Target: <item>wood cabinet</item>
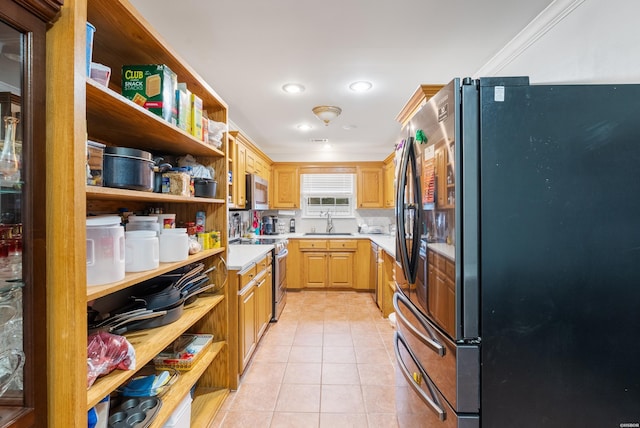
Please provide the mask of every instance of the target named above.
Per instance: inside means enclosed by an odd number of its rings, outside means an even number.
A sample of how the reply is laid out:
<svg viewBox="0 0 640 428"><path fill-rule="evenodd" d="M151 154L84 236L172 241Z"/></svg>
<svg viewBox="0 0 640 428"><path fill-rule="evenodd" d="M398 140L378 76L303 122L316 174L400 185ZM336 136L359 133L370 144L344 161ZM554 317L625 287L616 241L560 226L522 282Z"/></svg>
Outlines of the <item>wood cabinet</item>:
<svg viewBox="0 0 640 428"><path fill-rule="evenodd" d="M383 178L384 188L383 195L384 199L383 208L395 208L395 161L394 153L393 153L385 160L383 168Z"/></svg>
<svg viewBox="0 0 640 428"><path fill-rule="evenodd" d="M10 252L3 257L3 277L0 283L0 353L9 352L16 356L24 352L23 365L12 382L9 378L9 364L4 359L1 370L3 382L10 381L7 389L0 398L0 427L35 427L48 426L49 416L55 412L48 403L54 401L56 383L49 365L51 361L49 357L60 358L62 353L53 349L59 342L50 342L50 329L61 322L64 308L56 310L56 305L65 298L54 294L47 280L52 271L48 250L56 231L49 230L48 213L50 206L48 193L53 187L49 180L51 173L47 160L52 154L48 152L45 101L47 95L46 74L50 59L46 54L47 31L62 7L62 1L26 0L0 0L0 24L3 49L14 48L18 55L10 60L4 57L0 71L0 81L14 85L18 94L4 92L0 94L0 133L3 140L5 135L5 117L10 116L18 119L15 130L16 153L20 155L19 177L4 176L0 181L0 209L2 213L2 247ZM81 369L86 374L86 358Z"/></svg>
<svg viewBox="0 0 640 428"><path fill-rule="evenodd" d="M222 247L203 251L179 263L161 263L159 269L126 275L124 280L105 285L86 287L85 216L92 213L116 212L121 206L133 211L141 211L149 207L161 207L166 213L176 213L177 222L191 221L199 210L205 212L205 229L225 231L227 223L227 186L223 186L221 198L196 198L85 185L86 137L113 146L127 147L176 156L191 154L200 162L214 166L217 183L227 183L227 153L201 141L120 95L121 67L125 64L165 63L201 99L210 119L227 123L227 106L200 76L178 57L126 0L71 0L66 5L59 24L49 30L47 47L52 58L58 58L48 69L47 130L47 146L56 156L49 156L47 177L48 197L48 226L53 232L48 238L47 258L54 268L48 273L47 288L54 308L47 314L49 343L66 345L53 347L48 359L49 377L53 384L48 405L51 410L48 426L86 426L88 410L137 373L133 371L117 370L97 380L87 392L86 386L87 306L98 300L124 293L141 282L195 262L203 262L206 267L217 265L226 257L227 233L221 233ZM125 334L136 351L136 367L141 368L185 331L214 334L214 344L189 372L185 372L163 397L163 404L151 427L162 427L187 392L194 390L191 421L193 426L207 426L214 417L229 391L229 349L227 328L229 289L223 286L215 294L199 297L195 304L186 307L178 320L166 326ZM93 60L111 67L112 77L108 88L85 77L85 33L87 20L97 28L93 48ZM225 285L224 275L211 274L211 280Z"/></svg>
<svg viewBox="0 0 640 428"><path fill-rule="evenodd" d="M428 282L427 293L427 310L432 317L440 323L440 324L448 333L453 335L455 330L455 283L454 262L440 254L430 251L427 256L428 262L428 269L427 278Z"/></svg>
<svg viewBox="0 0 640 428"><path fill-rule="evenodd" d="M382 164L378 167L357 167L357 208L381 208L384 206L383 195L383 175Z"/></svg>
<svg viewBox="0 0 640 428"><path fill-rule="evenodd" d="M290 279L298 272L298 282L301 288L348 288L366 290L370 290L369 275L369 240L343 239L297 239L290 241L289 251L291 256L293 249L290 242L295 242L300 254L302 267L299 272L289 270Z"/></svg>
<svg viewBox="0 0 640 428"><path fill-rule="evenodd" d="M272 171L273 179L271 189L271 208L275 209L296 208L300 208L300 179L298 166L275 166Z"/></svg>
<svg viewBox="0 0 640 428"><path fill-rule="evenodd" d="M380 281L381 293L381 309L383 317L387 318L391 312L395 312L392 301L394 293L396 289L396 284L406 282L402 269L395 259L395 258L385 251L383 251L382 254L382 280Z"/></svg>
<svg viewBox="0 0 640 428"><path fill-rule="evenodd" d="M238 376L243 373L253 354L258 343L268 327L272 316L272 255L269 253L258 261L249 265L241 271L230 271L230 288L237 291L237 297L231 297L231 301L235 302L235 310L230 310L230 329L235 329L230 340L232 362L231 367L232 372L231 387L236 388L238 384Z"/></svg>

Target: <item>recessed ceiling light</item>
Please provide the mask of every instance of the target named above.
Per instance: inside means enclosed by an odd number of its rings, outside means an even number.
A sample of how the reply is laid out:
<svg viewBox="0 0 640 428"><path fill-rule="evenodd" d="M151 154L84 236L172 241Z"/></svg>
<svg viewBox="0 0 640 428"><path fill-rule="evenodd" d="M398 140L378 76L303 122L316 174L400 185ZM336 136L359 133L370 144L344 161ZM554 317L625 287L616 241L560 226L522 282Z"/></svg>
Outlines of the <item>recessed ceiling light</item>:
<svg viewBox="0 0 640 428"><path fill-rule="evenodd" d="M295 83L288 83L282 86L282 90L288 93L292 93L292 94L304 92L305 88L303 85Z"/></svg>
<svg viewBox="0 0 640 428"><path fill-rule="evenodd" d="M346 124L348 125L343 125L342 128L346 130L352 130L357 128L357 126L352 124Z"/></svg>
<svg viewBox="0 0 640 428"><path fill-rule="evenodd" d="M357 92L365 92L371 89L373 85L372 84L371 82L365 81L357 81L350 84L349 87L352 91Z"/></svg>
<svg viewBox="0 0 640 428"><path fill-rule="evenodd" d="M312 129L312 126L308 124L301 124L297 125L297 128L302 131L307 131Z"/></svg>

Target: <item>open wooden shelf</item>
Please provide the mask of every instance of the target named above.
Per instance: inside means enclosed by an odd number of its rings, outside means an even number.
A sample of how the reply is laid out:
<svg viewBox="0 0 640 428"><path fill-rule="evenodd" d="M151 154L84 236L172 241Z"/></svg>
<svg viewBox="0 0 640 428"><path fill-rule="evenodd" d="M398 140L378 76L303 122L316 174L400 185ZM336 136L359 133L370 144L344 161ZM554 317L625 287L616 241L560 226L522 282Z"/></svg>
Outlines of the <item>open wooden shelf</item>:
<svg viewBox="0 0 640 428"><path fill-rule="evenodd" d="M209 426L210 422L222 405L222 404L230 392L226 389L206 388L199 388L196 389L194 396L194 400L192 404L191 423L191 427L202 427Z"/></svg>
<svg viewBox="0 0 640 428"><path fill-rule="evenodd" d="M180 403L184 397L191 389L206 369L221 351L225 345L225 342L214 342L207 350L195 366L190 371L181 371L179 378L166 394L161 397L163 405L150 427L162 427L175 409Z"/></svg>
<svg viewBox="0 0 640 428"><path fill-rule="evenodd" d="M197 156L224 157L224 153L212 146L196 138L190 134L166 121L161 117L138 105L116 92L89 78L86 85L87 109L87 122L89 137L105 142L109 145L125 146L154 152L169 153L180 155L187 153ZM114 122L119 125L114 127Z"/></svg>
<svg viewBox="0 0 640 428"><path fill-rule="evenodd" d="M207 313L224 300L224 295L201 296L191 305L185 308L181 317L175 322L161 327L128 333L124 335L135 349L136 367L141 368L150 361L185 331L199 320ZM119 386L135 374L136 370L116 370L96 381L87 392L87 411L94 406ZM196 366L203 365L202 371L210 364L210 359L206 364L204 358ZM212 348L218 351L223 348L218 341L218 345ZM212 360L216 354L211 354Z"/></svg>
<svg viewBox="0 0 640 428"><path fill-rule="evenodd" d="M167 203L202 203L223 204L226 202L222 199L218 199L198 197L181 196L159 193L115 188L98 186L94 186L86 185L86 192L87 198L93 200L110 200L133 201Z"/></svg>
<svg viewBox="0 0 640 428"><path fill-rule="evenodd" d="M147 271L131 273L126 273L125 278L121 281L101 285L87 286L87 302L108 295L112 293L126 288L165 273L169 272L197 261L205 259L213 255L224 252L226 248L222 247L210 250L204 250L189 256L187 260L179 262L163 263L156 269Z"/></svg>

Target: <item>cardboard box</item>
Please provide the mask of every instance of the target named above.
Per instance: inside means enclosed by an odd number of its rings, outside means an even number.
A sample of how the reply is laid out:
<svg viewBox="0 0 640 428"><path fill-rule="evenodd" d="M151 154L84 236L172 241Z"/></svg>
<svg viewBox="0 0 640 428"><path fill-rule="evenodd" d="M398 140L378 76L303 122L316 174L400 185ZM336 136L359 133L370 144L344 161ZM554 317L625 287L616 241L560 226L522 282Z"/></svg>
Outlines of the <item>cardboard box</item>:
<svg viewBox="0 0 640 428"><path fill-rule="evenodd" d="M191 94L191 107L192 111L191 118L191 127L192 125L191 133L192 135L202 141L202 129L203 107L203 103L201 98L194 94Z"/></svg>
<svg viewBox="0 0 640 428"><path fill-rule="evenodd" d="M177 76L168 66L161 64L151 64L149 65L126 65L122 67L122 95L166 120L166 121L175 125L177 124L177 109L176 102Z"/></svg>
<svg viewBox="0 0 640 428"><path fill-rule="evenodd" d="M178 88L176 92L177 109L178 111L177 116L177 126L182 129L191 134L191 92L187 88L186 83L178 83Z"/></svg>

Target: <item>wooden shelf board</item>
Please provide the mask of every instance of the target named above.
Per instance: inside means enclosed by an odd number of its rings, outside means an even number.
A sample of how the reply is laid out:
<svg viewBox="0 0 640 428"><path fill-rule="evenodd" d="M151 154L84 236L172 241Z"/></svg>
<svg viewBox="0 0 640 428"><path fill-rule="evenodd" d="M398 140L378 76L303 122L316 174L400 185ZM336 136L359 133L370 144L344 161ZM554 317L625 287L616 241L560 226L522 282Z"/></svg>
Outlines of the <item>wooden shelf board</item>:
<svg viewBox="0 0 640 428"><path fill-rule="evenodd" d="M122 0L91 0L88 5L87 12L87 20L93 24L97 30L94 38L93 61L104 64L110 67L112 72L111 80L114 84L121 85L121 69L122 65L139 64L164 64L177 74L178 81L186 83L190 91L199 96L203 101L203 108L209 112L210 118L227 123L226 113L228 106L202 77L180 57L160 35L129 2Z"/></svg>
<svg viewBox="0 0 640 428"><path fill-rule="evenodd" d="M195 367L188 371L181 371L179 378L167 393L161 397L163 402L162 407L151 425L150 428L162 427L172 413L181 402L184 397L190 390L211 363L221 351L225 345L225 342L215 342L208 349L198 362Z"/></svg>
<svg viewBox="0 0 640 428"><path fill-rule="evenodd" d="M108 295L112 293L129 287L162 274L166 273L195 262L225 251L225 247L209 250L204 250L198 253L189 256L187 260L179 262L164 263L160 263L159 268L152 270L125 274L125 278L121 281L100 285L87 286L87 302Z"/></svg>
<svg viewBox="0 0 640 428"><path fill-rule="evenodd" d="M188 197L159 193L115 188L98 186L94 186L86 185L86 195L88 199L93 200L146 201L164 203L194 203L198 202L216 204L225 204L224 199L218 199L198 197Z"/></svg>
<svg viewBox="0 0 640 428"><path fill-rule="evenodd" d="M185 308L181 317L175 322L161 327L128 333L124 335L135 349L136 367L141 368L151 360L185 331L225 299L223 295L201 296L191 305ZM119 386L135 374L135 370L116 370L96 381L87 392L87 410L94 406Z"/></svg>
<svg viewBox="0 0 640 428"><path fill-rule="evenodd" d="M90 138L98 140L110 145L130 147L158 153L169 153L179 155L189 153L195 156L224 157L224 152L199 140L190 134L166 121L161 117L138 105L116 92L88 78L86 87L88 132Z"/></svg>
<svg viewBox="0 0 640 428"><path fill-rule="evenodd" d="M221 407L224 401L227 397L229 393L229 389L201 388L196 388L192 404L191 421L191 427L208 427Z"/></svg>

